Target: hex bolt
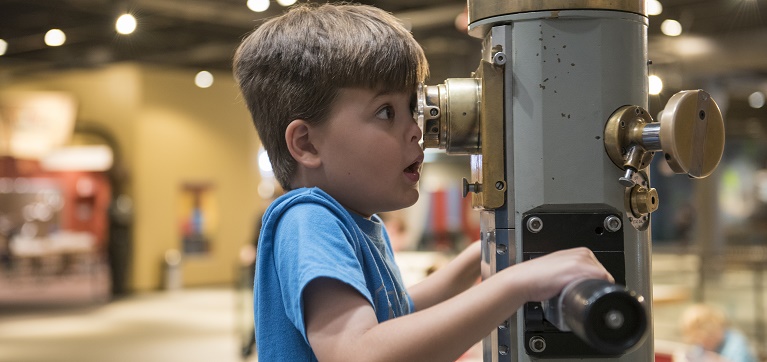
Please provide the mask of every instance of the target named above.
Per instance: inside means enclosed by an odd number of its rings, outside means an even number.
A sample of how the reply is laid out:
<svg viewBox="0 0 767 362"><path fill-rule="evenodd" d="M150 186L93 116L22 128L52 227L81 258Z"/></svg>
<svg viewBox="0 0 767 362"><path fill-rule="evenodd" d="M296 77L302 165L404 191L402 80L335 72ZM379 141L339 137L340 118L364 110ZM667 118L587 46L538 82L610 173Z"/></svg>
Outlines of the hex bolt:
<svg viewBox="0 0 767 362"><path fill-rule="evenodd" d="M546 348L546 340L539 336L534 336L536 337L532 337L529 341L529 346L532 351L538 353L543 352Z"/></svg>
<svg viewBox="0 0 767 362"><path fill-rule="evenodd" d="M541 219L536 216L534 216L529 218L526 224L529 231L533 233L537 233L541 231L543 227L543 223Z"/></svg>
<svg viewBox="0 0 767 362"><path fill-rule="evenodd" d="M616 232L620 230L622 226L622 222L620 218L614 215L610 215L604 219L603 225L605 229L611 232Z"/></svg>

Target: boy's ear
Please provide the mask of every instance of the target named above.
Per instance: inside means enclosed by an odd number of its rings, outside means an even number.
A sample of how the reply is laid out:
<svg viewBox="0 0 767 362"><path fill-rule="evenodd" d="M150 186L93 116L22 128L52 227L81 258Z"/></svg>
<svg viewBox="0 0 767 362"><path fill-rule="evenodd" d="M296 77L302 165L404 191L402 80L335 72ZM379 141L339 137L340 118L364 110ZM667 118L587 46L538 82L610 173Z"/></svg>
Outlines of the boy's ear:
<svg viewBox="0 0 767 362"><path fill-rule="evenodd" d="M321 162L318 152L312 142L310 135L311 127L305 120L297 119L291 122L288 126L285 133L285 137L288 149L293 158L300 164L308 168L315 168L320 166Z"/></svg>

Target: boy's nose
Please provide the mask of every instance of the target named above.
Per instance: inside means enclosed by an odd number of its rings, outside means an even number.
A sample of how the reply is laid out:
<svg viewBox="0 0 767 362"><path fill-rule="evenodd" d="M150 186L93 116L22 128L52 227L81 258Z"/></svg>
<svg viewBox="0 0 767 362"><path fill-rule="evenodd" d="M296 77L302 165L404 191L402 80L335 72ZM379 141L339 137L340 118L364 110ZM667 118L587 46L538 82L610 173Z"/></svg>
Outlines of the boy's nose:
<svg viewBox="0 0 767 362"><path fill-rule="evenodd" d="M418 143L421 139L423 135L421 128L415 123L413 123L410 127L409 131L410 141L411 142L413 142Z"/></svg>

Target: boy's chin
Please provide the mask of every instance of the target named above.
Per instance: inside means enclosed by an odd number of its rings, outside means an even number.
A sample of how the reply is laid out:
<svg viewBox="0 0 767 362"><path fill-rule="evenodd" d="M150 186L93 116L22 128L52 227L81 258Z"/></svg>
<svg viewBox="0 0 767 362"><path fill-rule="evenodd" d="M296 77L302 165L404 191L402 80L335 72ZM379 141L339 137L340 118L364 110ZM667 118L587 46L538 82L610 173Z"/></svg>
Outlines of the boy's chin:
<svg viewBox="0 0 767 362"><path fill-rule="evenodd" d="M417 188L412 190L408 193L403 201L403 205L398 209L406 208L414 205L418 200L420 196L418 189Z"/></svg>
<svg viewBox="0 0 767 362"><path fill-rule="evenodd" d="M395 211L407 208L412 206L418 201L419 197L419 193L417 192L410 193L406 196L401 198L395 202L391 202L395 200L391 200L385 205L381 205L380 209L376 211L376 213L389 212Z"/></svg>

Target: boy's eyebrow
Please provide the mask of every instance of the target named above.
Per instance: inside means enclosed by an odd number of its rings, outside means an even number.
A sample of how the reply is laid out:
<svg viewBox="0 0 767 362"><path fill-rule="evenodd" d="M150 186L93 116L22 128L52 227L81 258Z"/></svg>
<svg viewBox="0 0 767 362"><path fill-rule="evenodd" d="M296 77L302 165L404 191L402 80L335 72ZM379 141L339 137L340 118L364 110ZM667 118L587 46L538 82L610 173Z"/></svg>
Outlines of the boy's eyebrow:
<svg viewBox="0 0 767 362"><path fill-rule="evenodd" d="M380 90L375 93L373 99L376 99L380 97L387 96L400 93L404 94L409 92L404 91L390 90ZM415 95L415 92L413 92L413 95Z"/></svg>
<svg viewBox="0 0 767 362"><path fill-rule="evenodd" d="M390 95L396 92L392 91L393 90L381 90L377 92L376 92L374 96L374 98L378 98L378 97Z"/></svg>

